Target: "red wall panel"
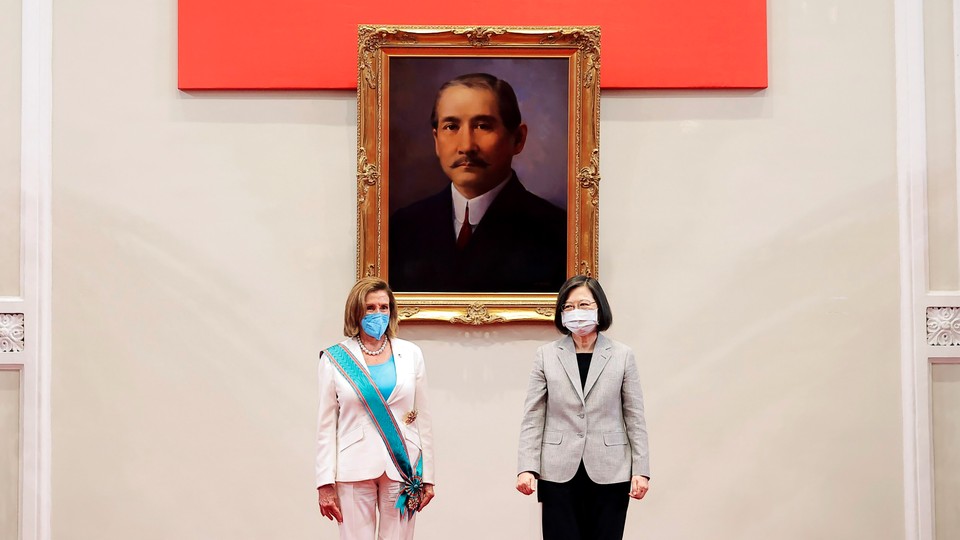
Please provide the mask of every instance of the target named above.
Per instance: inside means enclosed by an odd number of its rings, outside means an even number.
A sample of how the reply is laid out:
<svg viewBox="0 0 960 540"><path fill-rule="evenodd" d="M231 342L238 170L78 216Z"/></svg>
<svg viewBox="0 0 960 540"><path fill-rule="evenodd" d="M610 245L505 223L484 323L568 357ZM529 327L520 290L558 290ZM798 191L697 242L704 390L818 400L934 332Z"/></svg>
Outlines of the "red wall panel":
<svg viewBox="0 0 960 540"><path fill-rule="evenodd" d="M631 2L608 0L487 0L481 4L466 4L437 0L370 0L365 2L300 0L179 0L179 88L186 90L211 89L352 89L356 87L357 24L422 25L601 26L602 59L601 82L603 88L762 88L767 86L766 21L766 0L638 0Z"/></svg>

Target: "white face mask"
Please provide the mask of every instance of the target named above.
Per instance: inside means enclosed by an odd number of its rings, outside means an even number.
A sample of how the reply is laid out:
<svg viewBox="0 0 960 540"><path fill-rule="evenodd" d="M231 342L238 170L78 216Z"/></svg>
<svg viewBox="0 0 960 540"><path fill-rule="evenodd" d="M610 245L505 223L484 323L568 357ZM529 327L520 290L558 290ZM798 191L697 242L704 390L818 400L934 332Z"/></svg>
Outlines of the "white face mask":
<svg viewBox="0 0 960 540"><path fill-rule="evenodd" d="M562 322L564 326L573 333L579 336L584 336L594 332L598 324L598 309L587 310L576 309L568 312L562 312Z"/></svg>

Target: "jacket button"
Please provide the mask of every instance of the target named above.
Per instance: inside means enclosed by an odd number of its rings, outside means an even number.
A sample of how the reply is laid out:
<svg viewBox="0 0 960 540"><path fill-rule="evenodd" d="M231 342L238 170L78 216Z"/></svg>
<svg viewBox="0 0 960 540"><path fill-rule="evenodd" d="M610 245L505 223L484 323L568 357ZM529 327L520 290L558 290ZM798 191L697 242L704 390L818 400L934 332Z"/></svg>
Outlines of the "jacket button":
<svg viewBox="0 0 960 540"><path fill-rule="evenodd" d="M585 417L584 413L580 413L579 415L578 413L578 417L582 419L583 418Z"/></svg>
<svg viewBox="0 0 960 540"><path fill-rule="evenodd" d="M581 438L585 437L584 436L584 434L582 433L578 433L578 437Z"/></svg>

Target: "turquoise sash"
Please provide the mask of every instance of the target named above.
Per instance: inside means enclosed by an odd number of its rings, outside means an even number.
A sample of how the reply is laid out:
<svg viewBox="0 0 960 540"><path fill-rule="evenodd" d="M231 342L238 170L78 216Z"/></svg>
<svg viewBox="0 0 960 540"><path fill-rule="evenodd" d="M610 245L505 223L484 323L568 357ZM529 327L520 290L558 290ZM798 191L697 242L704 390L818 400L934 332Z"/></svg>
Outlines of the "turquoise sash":
<svg viewBox="0 0 960 540"><path fill-rule="evenodd" d="M384 398L366 371L346 348L338 344L325 350L332 363L345 378L360 399L382 439L392 460L403 480L403 487L396 504L402 516L410 517L418 510L423 494L422 471L423 465L422 452L418 459L415 470L411 464L403 436Z"/></svg>

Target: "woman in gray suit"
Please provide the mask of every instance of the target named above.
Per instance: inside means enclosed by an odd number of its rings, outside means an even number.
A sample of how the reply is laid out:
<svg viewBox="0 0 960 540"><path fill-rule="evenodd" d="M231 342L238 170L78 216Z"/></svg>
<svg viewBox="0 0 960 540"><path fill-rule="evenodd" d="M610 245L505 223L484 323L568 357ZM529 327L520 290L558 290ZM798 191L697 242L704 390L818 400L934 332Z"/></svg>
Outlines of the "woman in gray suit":
<svg viewBox="0 0 960 540"><path fill-rule="evenodd" d="M576 276L566 281L559 291L555 313L555 326L565 336L539 348L531 373L520 432L517 490L528 496L538 488L538 499L542 504L543 540L622 540L629 498L642 499L649 488L648 445L641 388L634 355L630 348L603 335L612 323L612 314L606 297L598 281L586 276Z"/></svg>

